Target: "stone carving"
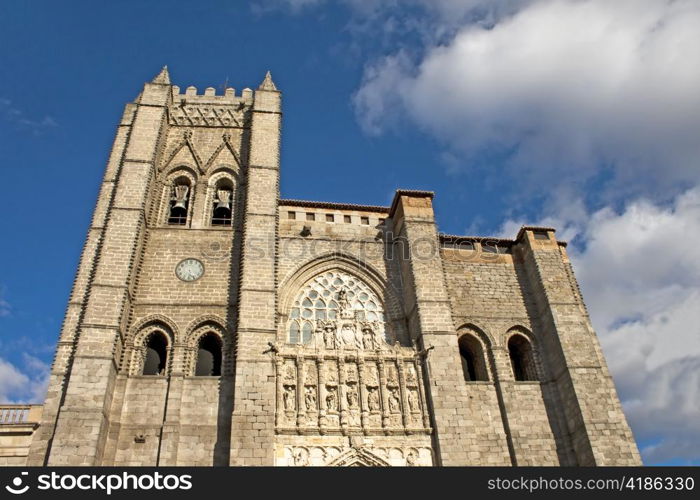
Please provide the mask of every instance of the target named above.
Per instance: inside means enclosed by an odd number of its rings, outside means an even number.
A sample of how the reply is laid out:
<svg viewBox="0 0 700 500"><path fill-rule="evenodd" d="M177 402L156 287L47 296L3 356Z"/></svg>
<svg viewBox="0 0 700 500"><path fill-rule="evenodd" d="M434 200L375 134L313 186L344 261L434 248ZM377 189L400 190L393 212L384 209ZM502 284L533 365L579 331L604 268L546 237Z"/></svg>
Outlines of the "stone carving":
<svg viewBox="0 0 700 500"><path fill-rule="evenodd" d="M329 271L316 277L301 289L291 308L287 325L287 338L289 343L326 350L351 349L374 351L388 347L385 335L385 320L382 302L375 292L365 283L353 276L339 271Z"/></svg>
<svg viewBox="0 0 700 500"><path fill-rule="evenodd" d="M349 385L347 389L347 398L348 406L351 408L356 408L358 404L358 396L356 387L353 385Z"/></svg>
<svg viewBox="0 0 700 500"><path fill-rule="evenodd" d="M367 395L368 403L368 409L371 411L379 411L380 407L379 402L379 393L377 387L368 387L368 397Z"/></svg>
<svg viewBox="0 0 700 500"><path fill-rule="evenodd" d="M244 119L243 113L233 106L222 106L202 104L193 105L189 104L185 105L174 105L169 107L169 112L170 124L183 126L198 125L216 126L227 127L240 126Z"/></svg>
<svg viewBox="0 0 700 500"><path fill-rule="evenodd" d="M316 409L317 398L316 397L316 388L313 386L307 386L305 389L305 406L307 411L315 411Z"/></svg>
<svg viewBox="0 0 700 500"><path fill-rule="evenodd" d="M417 382L417 376L415 368L412 364L409 364L407 370L406 378L408 383L412 384Z"/></svg>
<svg viewBox="0 0 700 500"><path fill-rule="evenodd" d="M283 398L285 410L292 411L295 409L295 388L292 386L285 386L284 389Z"/></svg>
<svg viewBox="0 0 700 500"><path fill-rule="evenodd" d="M417 449L413 448L410 448L406 456L406 465L411 466L419 465L418 464L419 458L419 453Z"/></svg>
<svg viewBox="0 0 700 500"><path fill-rule="evenodd" d="M387 380L388 384L393 385L397 385L398 383L396 369L395 365L392 364L387 366Z"/></svg>
<svg viewBox="0 0 700 500"><path fill-rule="evenodd" d="M309 451L305 448L296 448L293 452L294 466L305 466L309 465Z"/></svg>
<svg viewBox="0 0 700 500"><path fill-rule="evenodd" d="M327 391L326 396L326 409L330 411L337 411L338 406L337 403L337 396L336 392L337 388L332 386L328 386L326 390Z"/></svg>
<svg viewBox="0 0 700 500"><path fill-rule="evenodd" d="M397 388L391 388L389 392L389 409L391 413L400 413L400 406L399 393Z"/></svg>
<svg viewBox="0 0 700 500"><path fill-rule="evenodd" d="M351 443L350 446L341 447L333 446L301 446L289 445L285 446L285 453L275 460L277 465L300 466L368 466L372 467L383 466L429 466L433 464L431 447L421 445L405 447L377 447Z"/></svg>
<svg viewBox="0 0 700 500"><path fill-rule="evenodd" d="M419 412L420 410L419 398L416 389L408 389L408 402L410 411L413 413Z"/></svg>
<svg viewBox="0 0 700 500"><path fill-rule="evenodd" d="M296 372L295 368L293 364L287 364L284 368L284 379L285 381L294 382L296 381Z"/></svg>

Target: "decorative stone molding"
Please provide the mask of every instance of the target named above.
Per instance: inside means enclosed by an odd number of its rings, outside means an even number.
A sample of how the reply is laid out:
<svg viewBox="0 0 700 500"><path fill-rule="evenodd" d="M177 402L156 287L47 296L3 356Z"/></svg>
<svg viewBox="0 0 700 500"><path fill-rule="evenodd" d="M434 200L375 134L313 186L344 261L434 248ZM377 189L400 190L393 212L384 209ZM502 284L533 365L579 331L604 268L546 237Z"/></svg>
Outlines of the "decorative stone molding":
<svg viewBox="0 0 700 500"><path fill-rule="evenodd" d="M432 450L428 447L375 447L371 446L353 447L327 446L285 446L282 456L277 458L276 465L281 466L364 466L375 467L398 466L433 466Z"/></svg>

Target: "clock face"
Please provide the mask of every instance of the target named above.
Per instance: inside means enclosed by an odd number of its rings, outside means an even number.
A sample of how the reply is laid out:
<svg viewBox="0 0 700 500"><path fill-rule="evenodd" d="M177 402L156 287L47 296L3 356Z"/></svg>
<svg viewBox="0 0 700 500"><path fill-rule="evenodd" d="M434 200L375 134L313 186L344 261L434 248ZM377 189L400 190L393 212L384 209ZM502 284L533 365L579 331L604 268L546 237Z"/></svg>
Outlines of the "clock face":
<svg viewBox="0 0 700 500"><path fill-rule="evenodd" d="M204 274L204 266L199 260L192 258L182 260L177 266L175 270L177 277L183 281L190 282L197 280Z"/></svg>

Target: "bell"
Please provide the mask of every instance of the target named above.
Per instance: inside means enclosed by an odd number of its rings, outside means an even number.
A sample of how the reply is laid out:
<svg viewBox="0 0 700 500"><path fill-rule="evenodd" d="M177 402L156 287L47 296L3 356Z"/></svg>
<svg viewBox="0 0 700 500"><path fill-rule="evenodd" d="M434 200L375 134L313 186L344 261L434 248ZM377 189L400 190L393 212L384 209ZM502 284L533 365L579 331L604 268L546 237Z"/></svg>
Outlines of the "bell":
<svg viewBox="0 0 700 500"><path fill-rule="evenodd" d="M217 190L217 201L216 199L217 204L215 208L216 209L224 208L230 210L231 206L230 200L231 198L231 191L227 190Z"/></svg>
<svg viewBox="0 0 700 500"><path fill-rule="evenodd" d="M176 185L174 188L174 197L175 203L172 208L179 208L186 209L187 207L186 202L187 204L187 195L189 191L189 187L185 185Z"/></svg>

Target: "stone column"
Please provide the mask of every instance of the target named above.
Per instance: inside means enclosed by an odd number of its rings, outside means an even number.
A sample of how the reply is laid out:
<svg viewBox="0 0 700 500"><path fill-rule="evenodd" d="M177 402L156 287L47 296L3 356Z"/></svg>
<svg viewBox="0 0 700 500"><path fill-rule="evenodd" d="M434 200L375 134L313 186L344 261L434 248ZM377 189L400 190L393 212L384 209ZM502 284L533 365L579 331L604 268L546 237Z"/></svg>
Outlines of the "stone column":
<svg viewBox="0 0 700 500"><path fill-rule="evenodd" d="M317 396L317 400L319 408L319 430L320 434L325 434L327 426L325 399L326 395L324 361L324 355L320 355L316 360L317 366L318 381Z"/></svg>
<svg viewBox="0 0 700 500"><path fill-rule="evenodd" d="M410 406L408 403L407 390L404 361L401 357L397 356L397 365L399 384L400 396L402 408L402 420L404 428L407 429L410 427L409 413L410 415Z"/></svg>
<svg viewBox="0 0 700 500"><path fill-rule="evenodd" d="M383 359L379 358L377 362L379 381L379 385L380 397L382 405L382 427L386 429L390 428L390 415L388 399L388 392L386 382L385 364Z"/></svg>
<svg viewBox="0 0 700 500"><path fill-rule="evenodd" d="M367 397L366 392L366 388L364 380L364 372L365 366L364 361L364 356L360 354L357 359L358 377L358 395L360 408L361 424L364 434L369 434L369 423L368 421L369 411L366 399Z"/></svg>
<svg viewBox="0 0 700 500"><path fill-rule="evenodd" d="M295 358L297 376L296 399L297 416L296 423L298 430L305 426L306 420L306 410L304 400L304 392L305 368L304 357L298 354Z"/></svg>
<svg viewBox="0 0 700 500"><path fill-rule="evenodd" d="M237 357L232 422L231 465L274 465L275 401L274 367L269 357L263 354L269 342L274 342L276 337L276 293L277 209L279 197L279 168L281 109L281 96L268 74L254 95L251 120L245 201L244 223L238 297Z"/></svg>

